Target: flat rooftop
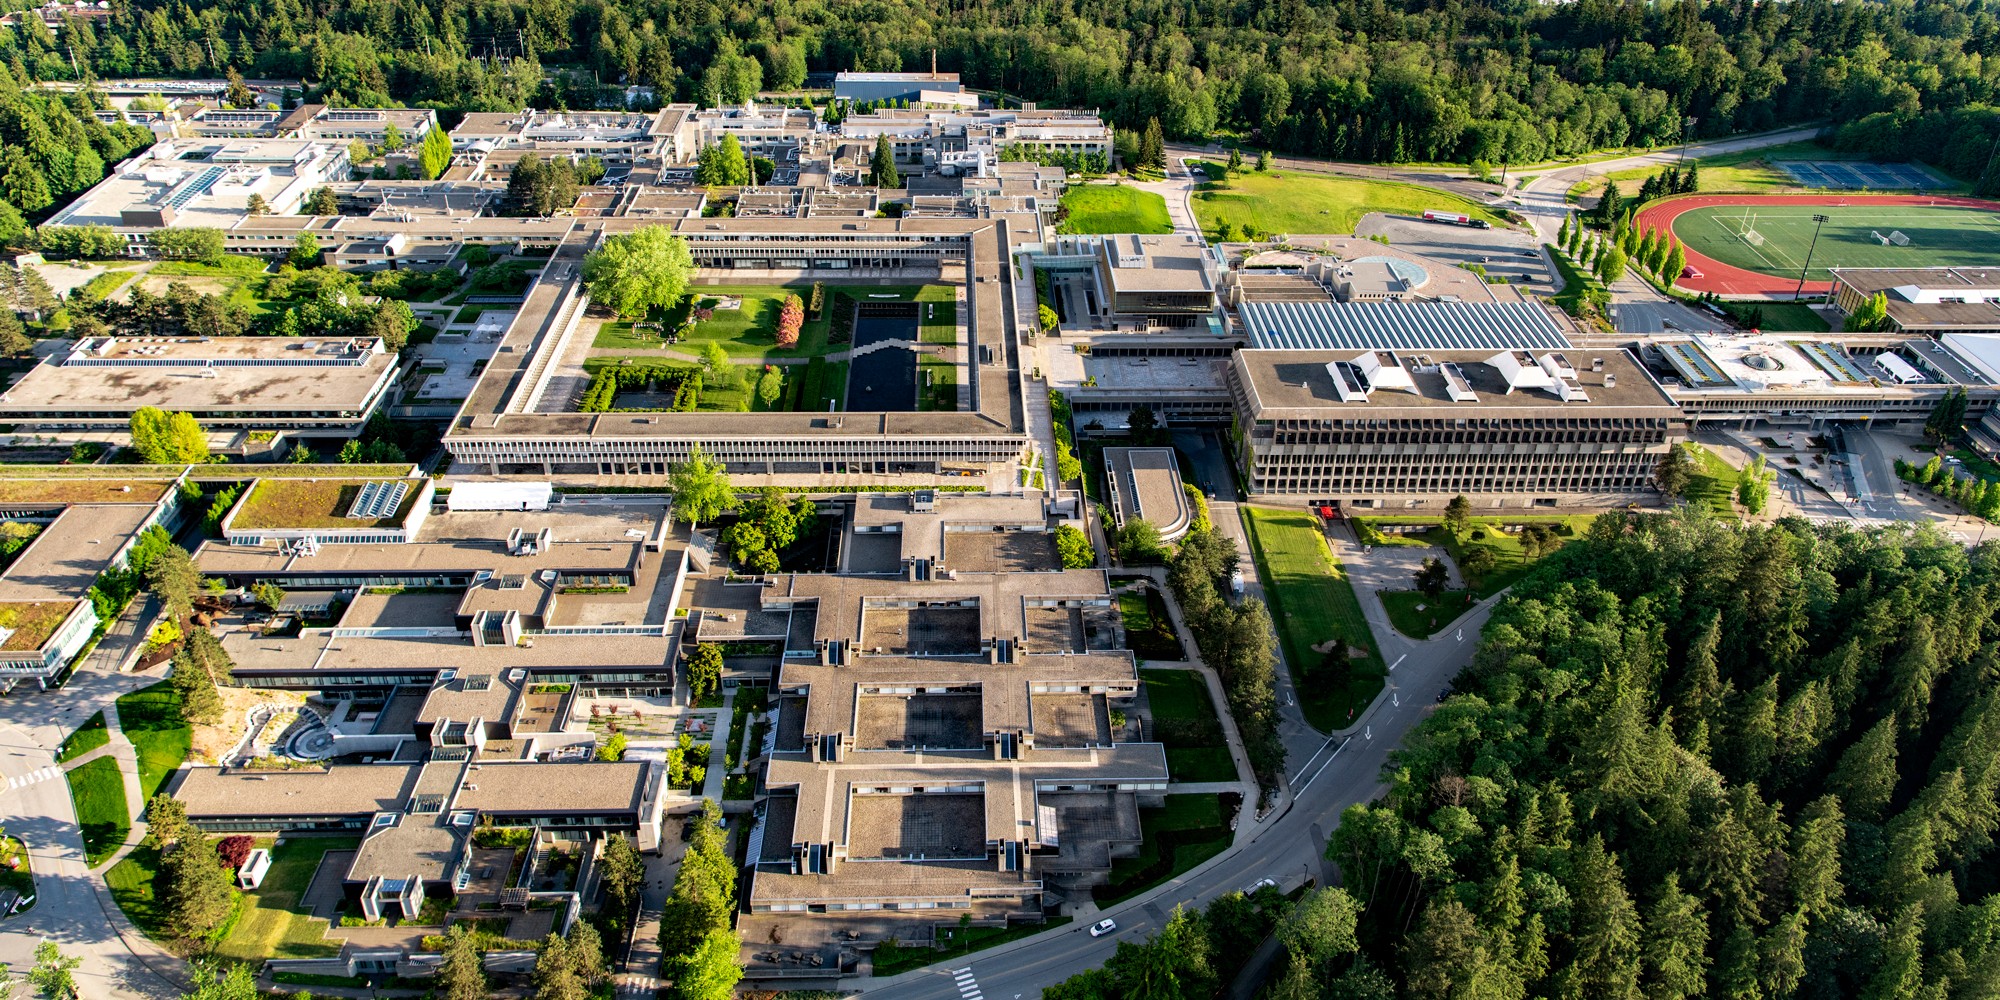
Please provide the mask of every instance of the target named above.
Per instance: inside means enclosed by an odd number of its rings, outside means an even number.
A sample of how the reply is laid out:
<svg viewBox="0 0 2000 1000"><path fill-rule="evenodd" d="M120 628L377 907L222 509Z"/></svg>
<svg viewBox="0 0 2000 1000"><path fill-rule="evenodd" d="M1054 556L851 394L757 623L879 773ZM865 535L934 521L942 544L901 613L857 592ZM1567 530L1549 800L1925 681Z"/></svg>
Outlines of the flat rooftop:
<svg viewBox="0 0 2000 1000"><path fill-rule="evenodd" d="M229 516L230 529L281 529L388 528L402 526L422 495L426 479L392 480L286 479L259 479ZM347 517L365 492L393 497L396 487L402 487L401 496L392 508L382 507L384 512L372 517Z"/></svg>
<svg viewBox="0 0 2000 1000"><path fill-rule="evenodd" d="M146 405L172 411L194 411L200 418L217 411L233 414L328 413L357 417L369 409L394 372L396 355L374 352L361 364L293 366L280 364L138 365L108 367L55 363L52 359L34 367L0 395L0 412L19 420L50 412L121 416ZM174 349L214 357L268 357L286 341L282 338L227 338L231 341L263 341L260 345L225 343L222 337L201 345L178 345Z"/></svg>
<svg viewBox="0 0 2000 1000"><path fill-rule="evenodd" d="M1245 302L1237 310L1248 330L1252 346L1260 349L1341 351L1346 350L1444 351L1563 350L1572 346L1542 305L1531 302L1497 303L1440 302Z"/></svg>
<svg viewBox="0 0 2000 1000"><path fill-rule="evenodd" d="M1346 351L1246 350L1236 354L1237 375L1249 392L1251 405L1258 419L1324 419L1345 410L1358 417L1397 413L1436 417L1494 411L1561 410L1594 415L1624 415L1617 411L1645 410L1648 417L1678 415L1678 407L1623 350L1589 351L1571 349L1562 353L1580 366L1575 379L1588 395L1588 401L1564 402L1546 389L1509 387L1500 371L1486 362L1500 351L1425 351L1396 353L1410 377L1413 391L1377 389L1364 401L1344 401L1328 363L1360 356ZM1444 364L1455 366L1472 398L1454 400ZM1593 361L1602 360L1602 371L1590 371Z"/></svg>
<svg viewBox="0 0 2000 1000"><path fill-rule="evenodd" d="M109 566L114 556L154 513L152 504L89 504L69 507L42 529L0 577L0 602L73 601L83 596Z"/></svg>

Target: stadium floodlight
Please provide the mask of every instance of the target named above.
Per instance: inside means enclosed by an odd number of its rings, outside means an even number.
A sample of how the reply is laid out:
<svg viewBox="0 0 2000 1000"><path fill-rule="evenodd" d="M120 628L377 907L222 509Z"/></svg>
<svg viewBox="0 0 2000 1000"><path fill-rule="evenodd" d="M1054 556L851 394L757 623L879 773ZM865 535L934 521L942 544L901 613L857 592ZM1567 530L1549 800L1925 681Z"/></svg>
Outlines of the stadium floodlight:
<svg viewBox="0 0 2000 1000"><path fill-rule="evenodd" d="M1801 300L1803 296L1803 288L1810 265L1813 251L1816 247L1817 238L1824 223L1831 220L1829 216L1815 213L1812 218L1815 223L1815 230L1805 261L1801 269L1801 274L1795 294L1795 301Z"/></svg>

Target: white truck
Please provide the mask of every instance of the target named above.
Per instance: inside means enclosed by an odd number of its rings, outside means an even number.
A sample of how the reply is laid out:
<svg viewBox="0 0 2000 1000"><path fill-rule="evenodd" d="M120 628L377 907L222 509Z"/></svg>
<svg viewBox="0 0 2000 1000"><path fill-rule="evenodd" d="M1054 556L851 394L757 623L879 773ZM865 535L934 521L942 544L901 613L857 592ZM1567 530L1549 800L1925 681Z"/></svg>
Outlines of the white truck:
<svg viewBox="0 0 2000 1000"><path fill-rule="evenodd" d="M1440 210L1426 210L1423 214L1424 221L1444 223L1481 229L1491 229L1490 223L1483 220L1476 219L1467 214Z"/></svg>
<svg viewBox="0 0 2000 1000"><path fill-rule="evenodd" d="M1232 573L1230 582L1232 593L1239 598L1245 594L1245 579L1242 570L1237 570Z"/></svg>

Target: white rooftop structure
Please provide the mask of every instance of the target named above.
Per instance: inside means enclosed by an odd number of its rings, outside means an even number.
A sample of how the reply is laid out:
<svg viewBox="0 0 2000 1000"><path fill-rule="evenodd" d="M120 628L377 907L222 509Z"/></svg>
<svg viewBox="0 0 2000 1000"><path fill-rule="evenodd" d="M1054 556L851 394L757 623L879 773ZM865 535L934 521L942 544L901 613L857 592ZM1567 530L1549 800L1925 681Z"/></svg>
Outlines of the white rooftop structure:
<svg viewBox="0 0 2000 1000"><path fill-rule="evenodd" d="M554 496L552 482L477 482L456 484L447 498L447 510L452 511L542 511L548 509Z"/></svg>

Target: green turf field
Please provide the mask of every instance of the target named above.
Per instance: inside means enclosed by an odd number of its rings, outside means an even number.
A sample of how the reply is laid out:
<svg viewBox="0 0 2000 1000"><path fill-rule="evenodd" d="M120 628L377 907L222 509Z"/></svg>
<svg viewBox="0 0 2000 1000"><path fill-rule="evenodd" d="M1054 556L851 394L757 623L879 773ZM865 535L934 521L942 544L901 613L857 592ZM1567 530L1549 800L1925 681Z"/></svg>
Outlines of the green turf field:
<svg viewBox="0 0 2000 1000"><path fill-rule="evenodd" d="M1812 270L1807 280L1830 280L1828 268L1924 267L1987 264L2000 256L2000 214L1971 208L1888 205L1834 207L1806 205L1764 206L1733 205L1698 208L1679 215L1674 222L1674 232L1693 250L1724 263L1761 273L1787 277L1797 276L1814 238L1814 214L1829 216L1812 251ZM1907 246L1884 244L1875 234L1888 238L1899 231L1910 240Z"/></svg>

